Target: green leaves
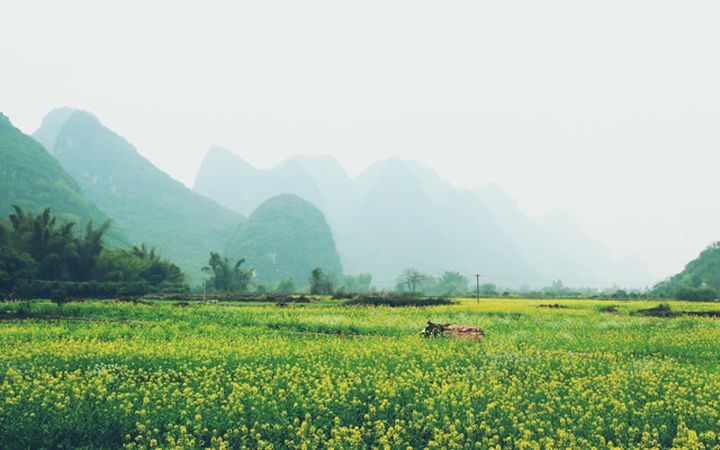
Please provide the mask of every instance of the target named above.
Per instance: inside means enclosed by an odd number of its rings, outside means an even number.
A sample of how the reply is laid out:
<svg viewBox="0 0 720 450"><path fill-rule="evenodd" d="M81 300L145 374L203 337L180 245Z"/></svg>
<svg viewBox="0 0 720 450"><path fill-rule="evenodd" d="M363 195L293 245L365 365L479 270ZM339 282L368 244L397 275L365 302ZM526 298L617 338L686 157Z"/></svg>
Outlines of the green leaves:
<svg viewBox="0 0 720 450"><path fill-rule="evenodd" d="M130 250L106 250L103 245L105 236L111 224L109 220L96 229L90 220L83 235L78 236L73 233L74 222L59 223L48 207L36 215L28 213L22 208L15 205L14 211L10 216L11 230L0 222L0 285L6 290L12 290L20 283L26 286L33 286L35 280L72 282L102 281L107 282L139 283L153 290L184 289L184 274L175 264L162 258L152 249L148 250L143 244ZM24 295L38 295L33 287ZM98 286L98 292L103 290ZM57 292L58 297L63 293Z"/></svg>
<svg viewBox="0 0 720 450"><path fill-rule="evenodd" d="M211 286L213 286L215 290L227 292L246 292L254 275L254 270L246 270L241 267L245 259L238 259L234 264L226 257L221 256L218 252L211 252L209 261L207 266L203 267L202 271L211 275L210 282Z"/></svg>

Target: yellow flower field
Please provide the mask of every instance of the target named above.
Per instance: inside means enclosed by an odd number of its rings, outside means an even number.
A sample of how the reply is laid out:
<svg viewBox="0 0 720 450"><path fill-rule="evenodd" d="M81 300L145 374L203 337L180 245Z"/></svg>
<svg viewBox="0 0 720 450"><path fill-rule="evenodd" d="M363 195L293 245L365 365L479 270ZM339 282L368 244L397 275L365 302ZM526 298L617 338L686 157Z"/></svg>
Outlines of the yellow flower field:
<svg viewBox="0 0 720 450"><path fill-rule="evenodd" d="M325 302L300 307L205 305L177 308L168 304L138 305L103 302L72 303L59 308L39 301L31 306L35 313L62 315L73 320L0 320L0 442L3 448L397 448L582 448L720 448L720 320L708 318L649 318L628 315L633 310L658 304L654 302L557 301L568 309L539 309L540 300L462 300L457 305L421 308L369 308L332 305ZM488 338L483 342L445 338L423 339L417 334L428 319L483 327ZM720 309L711 304L673 303L674 309ZM611 315L598 311L611 303L620 311Z"/></svg>

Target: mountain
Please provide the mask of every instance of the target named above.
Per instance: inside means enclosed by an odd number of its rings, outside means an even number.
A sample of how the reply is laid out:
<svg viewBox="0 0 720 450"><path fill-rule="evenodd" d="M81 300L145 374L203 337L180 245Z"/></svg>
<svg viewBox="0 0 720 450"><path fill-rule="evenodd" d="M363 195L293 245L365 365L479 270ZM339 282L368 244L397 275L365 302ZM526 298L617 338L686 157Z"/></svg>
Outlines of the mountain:
<svg viewBox="0 0 720 450"><path fill-rule="evenodd" d="M239 228L228 244L225 253L232 258L246 258L246 266L255 268L258 281L272 282L292 278L296 286L307 286L310 273L314 268L319 267L326 273L339 275L343 272L331 230L321 211L310 203L294 195L282 194L271 198L260 205Z"/></svg>
<svg viewBox="0 0 720 450"><path fill-rule="evenodd" d="M474 191L458 188L439 178L435 172L420 163L392 158L372 165L354 179L348 176L336 160L328 156L294 156L272 169L258 170L227 150L210 149L196 180L195 188L228 207L241 211L280 192L292 193L312 202L325 214L334 234L345 271L349 273L371 272L378 287L390 287L402 269L412 267L436 275L445 270L457 270L467 274L481 273L483 281L508 286L532 285L540 288L558 278L571 285L604 286L620 283L632 286L643 286L648 277L639 261L614 258L583 232L568 215L554 214L533 218L524 214L510 196L498 186L489 185ZM295 181L280 183L287 168L293 166Z"/></svg>
<svg viewBox="0 0 720 450"><path fill-rule="evenodd" d="M629 286L640 286L647 282L648 276L643 266L639 261L623 258L616 258L611 255L600 245L587 236L571 216L558 212L551 213L535 218L531 218L522 212L515 201L497 185L488 184L474 191L507 236L523 253L528 260L538 270L538 280L527 279L534 284L543 284L555 279L562 279L566 284L574 286L593 286L602 287L617 283Z"/></svg>
<svg viewBox="0 0 720 450"><path fill-rule="evenodd" d="M436 176L434 172L419 163L392 158L372 165L355 179L361 198L361 222L362 231L355 242L354 257L349 266L356 270L370 270L380 283L388 286L402 269L412 267L436 275L445 270L457 270L468 274L481 273L486 280L502 281L500 277L507 277L507 282L524 277L533 277L535 270L503 233L482 203L468 192L454 188Z"/></svg>
<svg viewBox="0 0 720 450"><path fill-rule="evenodd" d="M687 264L683 271L660 283L654 288L654 292L658 295L663 296L678 296L683 297L682 292L684 291L688 299L700 299L687 296L688 291L705 291L709 294L707 299L716 299L720 294L720 242L715 242L702 251L698 257Z"/></svg>
<svg viewBox="0 0 720 450"><path fill-rule="evenodd" d="M313 156L297 155L270 169L257 169L228 150L215 146L207 151L195 180L193 189L197 192L206 195L224 206L244 214L250 214L258 205L272 197L286 193L295 195L311 203L323 212L333 231L338 251L343 261L352 260L352 245L357 235L355 228L358 215L358 199L353 181L335 159L330 156Z"/></svg>
<svg viewBox="0 0 720 450"><path fill-rule="evenodd" d="M66 171L76 179L84 193L112 217L127 234L133 243L143 242L156 247L165 256L177 263L188 275L192 283L200 282L200 269L207 261L209 252L221 250L243 218L241 214L232 211L199 194L192 191L157 168L140 154L127 140L101 124L97 118L87 112L64 108L50 112L35 135L58 161Z"/></svg>
<svg viewBox="0 0 720 450"><path fill-rule="evenodd" d="M620 258L612 256L604 247L590 238L571 215L557 211L536 218L535 220L554 249L553 253L558 261L553 269L558 273L563 273L563 277L557 276L553 278L561 278L568 284L574 286L583 286L606 287L616 284L628 287L645 287L650 280L646 269L640 261L629 257ZM544 253L537 258L541 261L548 261L548 254Z"/></svg>
<svg viewBox="0 0 720 450"><path fill-rule="evenodd" d="M224 148L216 146L209 149L202 162L193 187L195 191L208 197L227 207L243 214L248 215L263 202L269 198L284 193L292 193L317 205L322 203L320 193L311 179L307 177L299 165L291 160L270 169L264 170L255 168Z"/></svg>
<svg viewBox="0 0 720 450"><path fill-rule="evenodd" d="M84 196L78 184L46 150L42 145L13 126L6 115L0 114L0 193L0 220L5 220L12 209L12 204L17 204L28 212L39 212L47 207L51 208L52 214L62 220L75 222L81 225L92 219L96 226L109 219L108 215L101 211L94 203ZM127 243L127 239L115 223L108 232L106 241L111 247Z"/></svg>

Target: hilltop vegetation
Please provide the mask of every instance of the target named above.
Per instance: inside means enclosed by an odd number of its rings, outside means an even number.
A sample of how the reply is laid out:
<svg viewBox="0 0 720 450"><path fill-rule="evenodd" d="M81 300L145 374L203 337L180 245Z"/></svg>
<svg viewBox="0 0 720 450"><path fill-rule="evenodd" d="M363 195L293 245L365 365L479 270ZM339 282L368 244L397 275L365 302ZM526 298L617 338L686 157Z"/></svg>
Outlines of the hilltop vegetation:
<svg viewBox="0 0 720 450"><path fill-rule="evenodd" d="M223 248L243 218L241 214L231 211L192 191L160 170L140 155L128 141L104 126L91 114L81 111L61 109L49 113L41 127L35 134L68 172L77 180L85 194L111 216L127 234L131 242L147 242L156 247L160 253L175 261L189 276L192 282L200 282L200 270L206 261L209 252Z"/></svg>
<svg viewBox="0 0 720 450"><path fill-rule="evenodd" d="M307 286L310 273L314 268L320 268L327 274L332 274L339 277L342 272L342 268L331 231L321 212L310 203L295 196L286 194L271 198L258 207L239 228L227 246L226 255L235 258L244 258L248 266L255 269L258 282L276 282L289 279L298 287Z"/></svg>
<svg viewBox="0 0 720 450"><path fill-rule="evenodd" d="M720 241L712 244L702 251L698 257L687 264L683 271L660 283L654 289L655 294L665 297L672 297L689 300L712 300L720 297Z"/></svg>
<svg viewBox="0 0 720 450"><path fill-rule="evenodd" d="M46 150L42 145L13 126L7 117L0 113L0 217L5 217L13 211L12 205L18 204L31 211L38 211L49 207L61 219L75 222L82 225L92 220L96 223L101 223L110 218L82 193L77 183ZM108 243L115 246L128 243L127 239L117 226L112 225L107 234Z"/></svg>

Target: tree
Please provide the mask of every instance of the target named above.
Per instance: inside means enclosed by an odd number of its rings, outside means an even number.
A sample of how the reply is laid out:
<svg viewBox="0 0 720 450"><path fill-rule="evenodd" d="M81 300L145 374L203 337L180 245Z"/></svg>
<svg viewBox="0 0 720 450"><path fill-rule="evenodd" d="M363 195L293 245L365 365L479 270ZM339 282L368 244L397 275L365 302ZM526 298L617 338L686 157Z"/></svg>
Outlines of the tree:
<svg viewBox="0 0 720 450"><path fill-rule="evenodd" d="M321 268L318 267L313 269L310 276L310 293L313 295L329 295L333 293L335 281L333 275L326 275Z"/></svg>
<svg viewBox="0 0 720 450"><path fill-rule="evenodd" d="M215 290L229 292L246 292L254 275L254 271L244 269L241 267L245 260L240 258L233 265L230 260L216 252L211 252L208 265L202 268L203 271L211 275L210 280Z"/></svg>
<svg viewBox="0 0 720 450"><path fill-rule="evenodd" d="M154 247L148 249L143 242L140 247L134 246L131 251L134 257L141 261L141 268L140 277L151 284L157 285L162 284L182 284L184 281L184 275L179 267L172 263L162 258L156 251Z"/></svg>
<svg viewBox="0 0 720 450"><path fill-rule="evenodd" d="M697 258L687 263L683 271L658 284L654 287L652 292L654 296L680 298L680 296L685 297L711 297L710 292L720 292L720 241L710 245L700 253ZM689 294L690 291L705 292L705 294Z"/></svg>
<svg viewBox="0 0 720 450"><path fill-rule="evenodd" d="M0 221L0 247L3 247L8 245L10 231L5 223L1 220Z"/></svg>
<svg viewBox="0 0 720 450"><path fill-rule="evenodd" d="M430 279L430 277L424 274L413 268L409 268L404 270L398 279L398 285L410 292L415 293L418 288L420 288L423 283Z"/></svg>
<svg viewBox="0 0 720 450"><path fill-rule="evenodd" d="M3 245L0 249L0 290L3 292L10 292L15 288L20 280L36 278L38 271L37 264L29 254Z"/></svg>
<svg viewBox="0 0 720 450"><path fill-rule="evenodd" d="M558 279L552 282L551 285L543 288L543 293L547 295L559 295L565 293L567 290L563 284L562 280Z"/></svg>
<svg viewBox="0 0 720 450"><path fill-rule="evenodd" d="M20 206L15 205L9 217L11 228L0 222L0 283L7 291L20 283L23 295L48 295L55 299L64 300L70 295L88 296L96 293L119 292L123 291L144 292L151 290L175 290L186 289L183 272L174 264L162 258L152 249L148 250L144 245L130 249L106 250L103 245L103 239L110 225L108 220L96 229L91 221L87 223L83 234L77 235L73 232L75 222L58 223L48 208L36 215L25 212ZM125 285L108 287L107 283L88 283L97 281L119 283Z"/></svg>
<svg viewBox="0 0 720 450"><path fill-rule="evenodd" d="M13 228L11 239L11 245L18 250L29 253L38 265L39 272L38 276L42 279L51 280L58 280L71 279L71 264L77 257L77 241L74 237L72 231L75 224L71 221L57 226L56 219L47 208L35 216L25 212L19 205L13 205L14 212L9 217Z"/></svg>
<svg viewBox="0 0 720 450"><path fill-rule="evenodd" d="M480 285L480 295L489 296L494 296L498 294L497 287L495 284L491 283L485 283ZM528 288L525 290L529 290L529 286Z"/></svg>
<svg viewBox="0 0 720 450"><path fill-rule="evenodd" d="M285 278L287 279L280 280L277 284L276 289L275 287L275 292L283 294L289 294L295 292L295 284L292 278Z"/></svg>
<svg viewBox="0 0 720 450"><path fill-rule="evenodd" d="M354 276L350 275L343 276L340 286L340 290L347 294L357 293L362 294L371 292L372 275L368 273L362 273Z"/></svg>
<svg viewBox="0 0 720 450"><path fill-rule="evenodd" d="M73 265L74 273L77 280L82 281L86 281L92 277L92 272L103 249L103 238L111 224L110 220L106 221L98 228L94 230L92 219L87 223L84 239L78 240L76 247L77 249L77 257Z"/></svg>
<svg viewBox="0 0 720 450"><path fill-rule="evenodd" d="M464 294L468 292L469 288L468 289L469 282L468 278L456 271L445 271L438 281L436 290L437 290L439 294L450 296L456 296Z"/></svg>

